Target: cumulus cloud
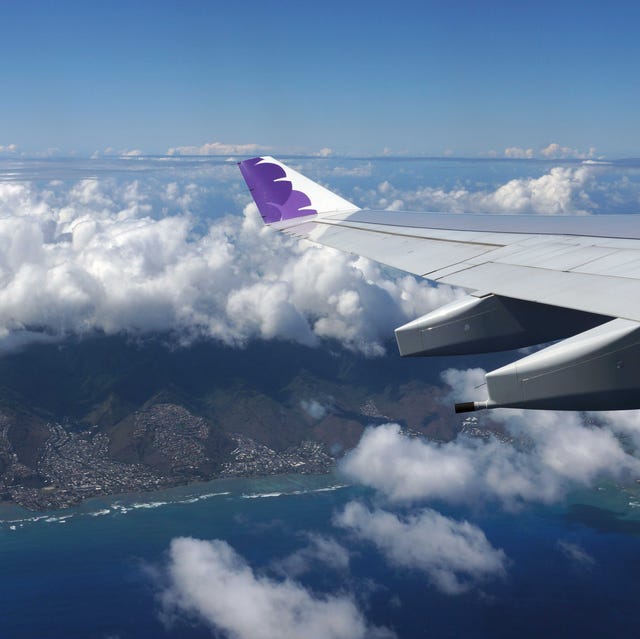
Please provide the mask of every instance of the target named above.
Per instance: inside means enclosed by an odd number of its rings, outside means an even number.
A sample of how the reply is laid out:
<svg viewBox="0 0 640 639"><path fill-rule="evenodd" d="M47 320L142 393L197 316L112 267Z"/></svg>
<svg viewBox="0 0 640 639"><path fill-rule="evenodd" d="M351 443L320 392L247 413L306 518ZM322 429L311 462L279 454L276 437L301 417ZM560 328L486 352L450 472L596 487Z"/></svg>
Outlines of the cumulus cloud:
<svg viewBox="0 0 640 639"><path fill-rule="evenodd" d="M353 639L369 637L390 637L395 635L384 629L369 626L354 602L347 595L316 596L300 584L290 580L278 581L256 573L230 545L220 540L206 541L189 538L176 538L171 543L166 573L168 582L160 597L165 619L169 620L176 615L183 614L204 621L212 628L234 639L279 639L283 637L306 637L310 639Z"/></svg>
<svg viewBox="0 0 640 639"><path fill-rule="evenodd" d="M370 510L359 502L351 502L333 519L336 525L349 529L360 538L374 544L391 564L424 572L437 588L446 594L459 594L487 579L504 576L506 572L507 557L503 551L495 548L490 544L482 530L467 521L457 521L444 516L431 509L426 509L417 514L404 517L380 509Z"/></svg>
<svg viewBox="0 0 640 639"><path fill-rule="evenodd" d="M534 152L532 148L528 148L526 149L518 147L509 147L504 150L504 156L508 158L517 159L533 158Z"/></svg>
<svg viewBox="0 0 640 639"><path fill-rule="evenodd" d="M9 144L7 145L0 145L0 154L15 154L18 150L18 148L16 144Z"/></svg>
<svg viewBox="0 0 640 639"><path fill-rule="evenodd" d="M268 147L253 143L241 144L232 144L217 142L208 142L200 146L184 146L174 147L167 150L167 155L173 156L176 155L248 155L261 153L267 151Z"/></svg>
<svg viewBox="0 0 640 639"><path fill-rule="evenodd" d="M573 158L578 159L586 159L595 157L596 151L595 147L590 147L588 151L584 152L561 145L554 142L541 150L540 152L543 157L550 159L569 159Z"/></svg>
<svg viewBox="0 0 640 639"><path fill-rule="evenodd" d="M152 196L137 179L120 185L90 178L66 187L39 187L26 183L0 182L0 340L16 333L38 332L59 337L69 333L173 331L182 340L208 336L239 347L251 339L287 339L314 346L322 338L338 340L347 347L373 356L384 352L383 344L395 326L454 297L451 288L435 288L406 275L390 275L375 264L308 243L299 243L264 228L254 204L247 205L242 216L228 216L207 224L187 213L198 195L198 187L168 182ZM177 212L155 220L159 200L161 206L172 207Z"/></svg>
<svg viewBox="0 0 640 639"><path fill-rule="evenodd" d="M553 214L585 213L593 205L586 193L585 188L594 179L594 172L587 167L572 168L566 167L554 167L546 174L538 178L519 179L511 180L499 188L487 198L487 203L493 211L521 213L527 212Z"/></svg>
<svg viewBox="0 0 640 639"><path fill-rule="evenodd" d="M472 484L475 470L473 460L463 447L441 446L430 442L403 436L399 424L386 424L366 429L358 445L342 461L341 468L350 478L378 490L394 501L409 501L435 497L457 499Z"/></svg>
<svg viewBox="0 0 640 639"><path fill-rule="evenodd" d="M441 443L404 436L398 424L388 424L366 429L357 447L342 460L342 469L352 479L377 490L393 502L407 503L433 499L456 503L475 503L479 500L498 501L508 508L513 508L524 502L553 502L563 497L571 487L588 486L603 478L617 480L640 474L640 460L626 452L621 443L609 429L584 425L578 413L539 411L492 410L492 419L503 424L513 441L525 442L519 446L492 436L484 439L461 435L451 442Z"/></svg>
<svg viewBox="0 0 640 639"><path fill-rule="evenodd" d="M585 214L595 211L597 207L590 197L589 193L595 182L597 169L589 164L577 167L554 167L540 177L520 178L513 179L491 191L473 191L463 187L459 187L449 190L436 187L423 187L412 190L395 188L387 179L380 183L375 191L368 194L372 207L394 210L425 210L451 212L470 212L502 214Z"/></svg>

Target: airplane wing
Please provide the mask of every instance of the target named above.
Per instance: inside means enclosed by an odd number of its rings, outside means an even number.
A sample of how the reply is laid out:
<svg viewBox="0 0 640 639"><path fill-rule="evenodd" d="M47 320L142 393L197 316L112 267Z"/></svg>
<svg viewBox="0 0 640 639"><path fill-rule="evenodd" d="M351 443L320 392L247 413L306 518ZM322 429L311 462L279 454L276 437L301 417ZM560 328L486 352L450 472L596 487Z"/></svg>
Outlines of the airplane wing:
<svg viewBox="0 0 640 639"><path fill-rule="evenodd" d="M488 398L456 405L457 412L483 408L506 407L576 410L607 410L640 408L640 215L562 216L520 215L480 215L363 210L268 155L238 163L265 223L276 230L367 258L430 280L466 289L469 295L395 330L401 356L414 356L476 353L510 349L563 340L486 375Z"/></svg>

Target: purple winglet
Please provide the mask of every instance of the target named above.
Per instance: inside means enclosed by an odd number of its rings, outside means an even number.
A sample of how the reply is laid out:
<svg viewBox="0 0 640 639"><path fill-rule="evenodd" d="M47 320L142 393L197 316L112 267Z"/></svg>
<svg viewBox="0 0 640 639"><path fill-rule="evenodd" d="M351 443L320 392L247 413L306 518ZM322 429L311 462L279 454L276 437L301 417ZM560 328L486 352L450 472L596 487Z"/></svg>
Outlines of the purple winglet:
<svg viewBox="0 0 640 639"><path fill-rule="evenodd" d="M311 206L311 201L305 193L293 189L291 181L281 178L287 178L286 173L282 167L258 157L242 161L238 163L240 169L263 219L267 224L288 219L316 214L316 210L305 208Z"/></svg>

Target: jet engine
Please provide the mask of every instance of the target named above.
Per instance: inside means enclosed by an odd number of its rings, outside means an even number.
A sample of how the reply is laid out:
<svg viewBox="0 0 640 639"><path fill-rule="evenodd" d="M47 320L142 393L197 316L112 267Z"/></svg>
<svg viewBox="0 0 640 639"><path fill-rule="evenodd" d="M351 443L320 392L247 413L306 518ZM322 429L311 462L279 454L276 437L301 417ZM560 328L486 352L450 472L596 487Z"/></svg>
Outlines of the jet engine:
<svg viewBox="0 0 640 639"><path fill-rule="evenodd" d="M395 334L401 356L451 355L481 353L515 349L552 341L570 336L606 322L608 317L489 294L482 296L466 296L396 329Z"/></svg>
<svg viewBox="0 0 640 639"><path fill-rule="evenodd" d="M488 294L467 296L396 329L396 337L401 356L454 355L513 349L564 339L559 342L485 375L489 398L483 401L466 402L456 405L456 413L488 408L501 407L563 410L606 410L640 408L640 323L631 320L619 319Z"/></svg>
<svg viewBox="0 0 640 639"><path fill-rule="evenodd" d="M616 319L546 348L485 375L489 399L479 402L467 402L456 405L456 412L464 412L486 408L505 407L562 410L607 410L640 408L640 323L623 319Z"/></svg>

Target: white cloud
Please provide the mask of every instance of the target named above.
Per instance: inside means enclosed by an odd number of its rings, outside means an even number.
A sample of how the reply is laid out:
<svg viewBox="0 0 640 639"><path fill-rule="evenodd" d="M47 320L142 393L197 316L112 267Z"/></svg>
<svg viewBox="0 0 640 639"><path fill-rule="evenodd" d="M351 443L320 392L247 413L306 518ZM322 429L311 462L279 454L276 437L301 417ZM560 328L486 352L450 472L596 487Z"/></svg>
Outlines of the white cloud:
<svg viewBox="0 0 640 639"><path fill-rule="evenodd" d="M625 471L640 472L640 462L625 452L620 443L610 431L604 429L582 426L580 418L576 413L569 417L553 413L549 416L536 418L531 426L527 425L529 430L535 427L536 444L540 459L544 466L561 478L565 478L577 484L590 485L599 477L609 476L615 479L624 476ZM516 417L506 417L507 422L510 419L529 420L522 414Z"/></svg>
<svg viewBox="0 0 640 639"><path fill-rule="evenodd" d="M50 335L82 334L97 330L113 333L120 332L174 331L182 340L205 335L239 347L251 339L288 339L313 346L321 338L336 339L349 348L371 355L381 354L395 326L455 296L450 288L437 288L403 275L390 276L375 264L308 243L301 244L265 228L253 203L245 207L244 216L221 217L203 228L202 221L180 212L157 220L150 216L163 206L179 211L190 210L199 196L197 185L168 182L151 192L155 185L134 180L123 184L87 178L69 187L41 188L25 183L0 183L0 336L37 329Z"/></svg>
<svg viewBox="0 0 640 639"><path fill-rule="evenodd" d="M300 243L264 228L254 204L247 205L242 216L219 218L213 223L206 217L224 212L207 201L213 184L228 199L228 210L239 209L248 197L239 180L235 166L204 166L196 170L201 183L186 182L183 175L170 168L162 179L144 177L118 182L112 179L86 179L74 183L0 182L0 336L37 330L52 335L97 331L174 331L183 341L199 336L215 338L239 347L252 339L293 339L305 344L318 344L320 339L335 339L351 349L370 355L382 354L393 328L454 299L459 294L448 287L434 287L415 278L390 272L367 260L355 258L308 243ZM430 187L400 192L387 179L369 192L359 190L358 203L399 208L449 210L585 212L595 208L588 196L609 186L596 182L599 169L591 167L556 167L541 177L511 180L493 191L446 190ZM613 192L622 192L624 202L638 197L633 185L614 183ZM355 164L347 170L371 172L371 162ZM327 167L329 174L345 167Z"/></svg>
<svg viewBox="0 0 640 639"><path fill-rule="evenodd" d="M342 461L341 468L349 477L365 485L370 486L383 493L392 501L408 501L434 498L457 499L469 489L475 479L475 466L472 457L465 448L447 445L442 446L429 442L404 436L398 424L387 424L366 429L358 445Z"/></svg>
<svg viewBox="0 0 640 639"><path fill-rule="evenodd" d="M235 326L241 334L257 335L265 339L271 339L278 336L287 337L295 341L311 346L317 344L317 339L307 321L294 305L289 300L289 287L283 282L258 282L230 292L228 297L226 310L229 317L233 318Z"/></svg>
<svg viewBox="0 0 640 639"><path fill-rule="evenodd" d="M15 154L18 150L18 148L16 144L9 144L7 145L0 145L0 154Z"/></svg>
<svg viewBox="0 0 640 639"><path fill-rule="evenodd" d="M352 600L345 595L317 596L292 580L278 581L255 573L242 557L222 540L206 541L189 538L178 538L171 541L167 570L168 584L162 593L161 600L165 618L170 620L173 615L183 613L204 621L214 629L233 639L280 639L284 637L305 637L309 639L353 639L369 637L389 637L394 635L383 629L368 626L365 619Z"/></svg>
<svg viewBox="0 0 640 639"><path fill-rule="evenodd" d="M588 151L582 151L565 146L563 146L556 142L553 142L536 152L533 148L509 147L504 150L504 157L514 159L530 159L536 157L542 157L548 159L585 159L595 157L596 151L595 147L590 147Z"/></svg>
<svg viewBox="0 0 640 639"><path fill-rule="evenodd" d="M405 208L404 201L401 199L396 199L391 202L387 204L385 204L385 210L394 211L401 211Z"/></svg>
<svg viewBox="0 0 640 639"><path fill-rule="evenodd" d="M596 151L595 147L590 147L588 151L584 152L561 145L557 143L553 142L539 152L544 157L550 159L586 159L595 157Z"/></svg>
<svg viewBox="0 0 640 639"><path fill-rule="evenodd" d="M518 147L509 147L504 150L504 156L508 158L517 159L533 158L534 152L532 148L528 148L526 149Z"/></svg>
<svg viewBox="0 0 640 639"><path fill-rule="evenodd" d="M210 142L199 146L184 146L174 147L167 150L167 155L173 156L174 155L248 155L260 153L268 150L268 147L253 143L241 144L230 144L218 142Z"/></svg>
<svg viewBox="0 0 640 639"><path fill-rule="evenodd" d="M97 150L91 155L91 159L97 159L103 157L140 157L144 155L144 151L137 149L115 149L111 147L108 147L101 151Z"/></svg>
<svg viewBox="0 0 640 639"><path fill-rule="evenodd" d="M556 545L562 553L569 559L576 564L584 568L591 568L595 563L595 559L590 555L578 544L569 542L565 540L559 540Z"/></svg>
<svg viewBox="0 0 640 639"><path fill-rule="evenodd" d="M300 403L304 411L312 418L318 420L323 418L327 413L327 407L321 403L316 400L306 400L302 399Z"/></svg>
<svg viewBox="0 0 640 639"><path fill-rule="evenodd" d="M546 174L539 178L517 179L511 180L487 197L486 202L490 210L497 212L504 212L523 213L528 212L552 214L585 213L590 201L585 191L585 187L594 177L593 171L586 167L573 168L565 167L554 167Z"/></svg>
<svg viewBox="0 0 640 639"><path fill-rule="evenodd" d="M401 517L380 509L370 510L358 502L349 502L343 511L334 517L335 524L353 531L359 538L373 543L391 564L424 572L438 589L448 594L459 594L485 580L506 575L507 558L503 551L492 546L478 527L465 521L455 521L428 508L415 515Z"/></svg>
<svg viewBox="0 0 640 639"><path fill-rule="evenodd" d="M635 449L636 453L640 451L640 410L628 410L624 411L612 411L594 412L588 414L589 419L595 423L605 427L623 438Z"/></svg>
<svg viewBox="0 0 640 639"><path fill-rule="evenodd" d="M540 502L549 503L559 500L571 487L592 485L603 478L619 480L640 474L640 460L627 453L615 435L609 429L583 425L580 414L567 412L503 410L491 411L491 419L503 425L514 439L527 441L527 445L516 446L492 437L481 439L462 435L445 444L404 436L398 424L387 424L366 430L356 448L346 455L342 462L342 469L352 479L375 489L394 502L411 502L434 499L457 503L475 503L479 500L497 500L508 508L513 508L524 502ZM470 375L476 378L476 370Z"/></svg>
<svg viewBox="0 0 640 639"><path fill-rule="evenodd" d="M540 177L522 178L513 179L491 191L472 191L462 186L448 190L436 187L421 187L413 190L397 189L388 180L379 184L377 188L367 194L368 204L373 208L396 210L428 210L433 211L508 214L538 213L543 214L583 214L592 212L598 208L589 196L590 190L595 184L597 169L589 164L576 167L554 167Z"/></svg>
<svg viewBox="0 0 640 639"><path fill-rule="evenodd" d="M530 411L519 409L495 409L490 412L490 420L502 424L513 437L525 437L533 446L529 456L546 471L554 473L558 482L566 480L577 484L590 485L599 477L621 478L628 473L640 473L640 460L627 452L616 434L625 434L640 445L640 411L582 413L565 411ZM479 392L475 391L485 371L476 368L465 370L450 369L442 372L442 379L452 388L452 401L477 396Z"/></svg>
<svg viewBox="0 0 640 639"><path fill-rule="evenodd" d="M477 397L481 394L478 389L483 388L486 384L485 378L486 372L483 368L463 369L447 369L441 373L441 378L451 389L451 393L445 397L443 401L450 404L456 401L469 401L469 398Z"/></svg>
<svg viewBox="0 0 640 639"><path fill-rule="evenodd" d="M309 544L276 563L276 567L283 573L289 577L296 578L320 564L342 573L349 569L350 561L349 551L343 546L331 537L314 533L307 534Z"/></svg>

